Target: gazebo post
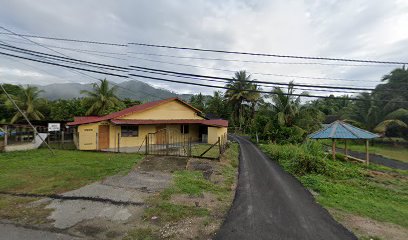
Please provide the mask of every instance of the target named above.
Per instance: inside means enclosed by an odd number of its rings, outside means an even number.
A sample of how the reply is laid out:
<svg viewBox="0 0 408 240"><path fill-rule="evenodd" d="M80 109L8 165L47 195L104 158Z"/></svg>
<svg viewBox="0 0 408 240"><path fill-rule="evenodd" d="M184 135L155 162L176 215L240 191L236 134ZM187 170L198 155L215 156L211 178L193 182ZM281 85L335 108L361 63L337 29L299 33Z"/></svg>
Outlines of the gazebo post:
<svg viewBox="0 0 408 240"><path fill-rule="evenodd" d="M332 155L334 161L336 158L336 139L332 139Z"/></svg>
<svg viewBox="0 0 408 240"><path fill-rule="evenodd" d="M366 145L365 143L366 147L366 164L369 165L369 150L368 152L369 145L369 141L370 140L366 139Z"/></svg>
<svg viewBox="0 0 408 240"><path fill-rule="evenodd" d="M345 139L345 157L347 161L348 157L346 156L348 156L348 152L347 139Z"/></svg>

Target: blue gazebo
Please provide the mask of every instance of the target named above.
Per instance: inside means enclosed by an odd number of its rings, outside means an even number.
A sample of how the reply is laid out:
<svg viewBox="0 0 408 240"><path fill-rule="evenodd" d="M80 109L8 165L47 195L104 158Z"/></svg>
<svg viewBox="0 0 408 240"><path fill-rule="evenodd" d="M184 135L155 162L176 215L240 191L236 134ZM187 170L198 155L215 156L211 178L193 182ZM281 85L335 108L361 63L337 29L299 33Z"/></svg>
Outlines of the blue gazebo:
<svg viewBox="0 0 408 240"><path fill-rule="evenodd" d="M338 120L326 126L322 129L309 135L309 138L314 139L332 139L332 151L333 159L335 159L336 149L336 139L341 139L345 140L345 152L347 158L348 156L347 141L348 139L353 140L362 139L366 140L366 164L369 164L368 140L379 137L379 135L370 132L356 127L339 120Z"/></svg>

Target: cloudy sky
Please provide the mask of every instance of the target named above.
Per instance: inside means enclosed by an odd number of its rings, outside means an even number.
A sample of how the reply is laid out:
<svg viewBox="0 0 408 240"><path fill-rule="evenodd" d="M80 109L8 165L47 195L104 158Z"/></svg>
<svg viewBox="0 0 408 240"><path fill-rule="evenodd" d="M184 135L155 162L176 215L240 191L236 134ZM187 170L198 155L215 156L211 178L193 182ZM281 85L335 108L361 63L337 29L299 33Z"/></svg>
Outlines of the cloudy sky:
<svg viewBox="0 0 408 240"><path fill-rule="evenodd" d="M225 50L292 55L363 59L408 62L408 0L341 0L308 1L294 0L251 0L221 1L216 0L110 1L96 0L92 1L18 0L0 0L0 26L18 33L25 34L116 43L127 43L134 42ZM293 80L297 83L318 84L324 85L373 87L380 82L381 77L397 66L320 61L311 61L265 57L256 57L153 48L136 46L120 47L68 42L31 38L47 49L20 37L0 33L0 44L8 44L23 48L55 54L51 49L67 56L84 60L123 66L130 64L145 67L224 77L228 77L238 70L246 70L252 74L253 78L260 80L286 83ZM93 73L81 74L61 68L8 57L0 55L0 82L27 84L44 84L67 82L89 83L104 77L116 82L126 81L125 79ZM182 93L211 93L212 89L172 83L138 79L159 87ZM183 81L198 81L190 78ZM12 53L1 48L1 52ZM0 32L6 32L3 28Z"/></svg>

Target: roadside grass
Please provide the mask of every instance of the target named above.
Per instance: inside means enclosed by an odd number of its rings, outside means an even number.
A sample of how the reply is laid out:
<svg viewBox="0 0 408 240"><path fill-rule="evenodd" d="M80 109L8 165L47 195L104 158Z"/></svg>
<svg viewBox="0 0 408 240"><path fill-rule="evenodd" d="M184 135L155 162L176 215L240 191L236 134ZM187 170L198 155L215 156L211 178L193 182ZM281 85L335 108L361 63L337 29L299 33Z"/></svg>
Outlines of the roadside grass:
<svg viewBox="0 0 408 240"><path fill-rule="evenodd" d="M403 146L394 145L396 146L388 145L382 145L378 143L373 146L369 146L369 152L375 154L388 158L401 161L406 162L408 163L408 148L407 148ZM358 152L365 152L365 145L362 143L348 141L348 149ZM337 147L345 149L344 148L344 142L340 140L341 141L337 141ZM331 141L329 140L322 140L325 144L330 145L331 145Z"/></svg>
<svg viewBox="0 0 408 240"><path fill-rule="evenodd" d="M220 175L222 176L222 181L214 182L205 178L202 171L183 170L175 171L173 174L173 185L164 190L158 195L148 200L150 207L145 210L144 216L146 220L150 219L154 216L158 217L161 223L173 222L190 217L208 217L206 221L211 221L219 215L227 212L232 202L234 191L232 187L236 180L236 175L238 163L238 144L234 143L227 149L222 157L220 162L218 162ZM176 194L186 194L190 197L201 197L205 193L210 193L215 195L221 206L220 212L216 213L211 209L197 206L189 206L178 204L171 203L172 196Z"/></svg>
<svg viewBox="0 0 408 240"><path fill-rule="evenodd" d="M381 166L377 166L373 164L368 167L362 164L343 161L333 161L328 156L323 153L322 148L319 143L311 143L300 145L282 145L264 144L260 145L261 149L269 155L272 159L277 161L285 170L294 175L301 181L304 186L312 190L316 193L316 200L325 207L341 210L346 212L368 217L383 222L390 222L408 229L408 171L397 170Z"/></svg>
<svg viewBox="0 0 408 240"><path fill-rule="evenodd" d="M128 233L128 235L123 239L126 240L153 240L160 239L158 234L151 228L137 228Z"/></svg>
<svg viewBox="0 0 408 240"><path fill-rule="evenodd" d="M0 192L51 194L60 193L77 188L101 179L108 176L120 173L126 174L138 161L142 159L142 155L134 154L93 152L62 150L55 150L55 155L53 155L46 149L35 150L5 153L0 153Z"/></svg>
<svg viewBox="0 0 408 240"><path fill-rule="evenodd" d="M203 153L209 148L213 145L211 144L193 144L191 148L191 155L194 157L198 157ZM218 158L220 154L219 151L219 146L217 145L213 146L208 152L203 155L203 157L214 158Z"/></svg>

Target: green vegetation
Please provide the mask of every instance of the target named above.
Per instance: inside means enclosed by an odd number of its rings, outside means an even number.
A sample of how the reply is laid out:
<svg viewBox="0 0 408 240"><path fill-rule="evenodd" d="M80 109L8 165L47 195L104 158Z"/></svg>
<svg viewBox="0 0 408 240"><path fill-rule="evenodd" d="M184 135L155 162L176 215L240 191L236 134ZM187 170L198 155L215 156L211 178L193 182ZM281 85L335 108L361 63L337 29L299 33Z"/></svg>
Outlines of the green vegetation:
<svg viewBox="0 0 408 240"><path fill-rule="evenodd" d="M191 148L191 154L194 158L194 156L198 157L213 145L211 144L193 144ZM218 158L220 154L219 145L216 145L213 147L207 152L203 155L203 157L212 158Z"/></svg>
<svg viewBox="0 0 408 240"><path fill-rule="evenodd" d="M87 184L101 179L107 176L129 171L135 163L142 159L142 156L136 154L91 152L62 150L55 150L55 155L53 155L46 149L39 149L23 152L13 152L0 154L0 191L5 192L31 193L46 194L60 193L80 187Z"/></svg>
<svg viewBox="0 0 408 240"><path fill-rule="evenodd" d="M388 158L405 162L408 162L408 150L405 146L379 144L375 143L374 146L369 145L369 152L372 153L383 156ZM365 144L356 142L348 141L348 149L353 151L360 152L365 152ZM337 147L345 149L344 148L344 142L342 141L337 141ZM331 140L323 140L322 142L326 144L331 144Z"/></svg>
<svg viewBox="0 0 408 240"><path fill-rule="evenodd" d="M161 222L165 222L176 221L187 217L196 216L206 216L211 217L218 214L214 213L213 210L195 206L189 206L172 203L171 200L172 196L178 194L185 194L192 198L197 197L201 197L206 193L214 194L223 207L220 211L226 213L232 201L233 195L232 187L235 182L238 163L238 144L234 143L228 148L221 158L221 162L216 165L220 166L212 170L219 172L221 177L217 182L204 178L204 171L183 170L173 172L173 185L161 192L159 196L151 199L149 203L151 206L145 212L145 218L150 219L154 216L158 217ZM202 160L206 162L210 160Z"/></svg>
<svg viewBox="0 0 408 240"><path fill-rule="evenodd" d="M279 162L285 170L294 175L308 188L317 193L316 200L326 207L336 209L355 214L368 217L379 221L390 222L408 228L408 187L408 171L398 171L384 167L372 165L368 167L362 164L340 161L334 161L324 154L321 147L318 143L314 142L301 145L284 145L262 144L261 147L271 158Z"/></svg>
<svg viewBox="0 0 408 240"><path fill-rule="evenodd" d="M138 228L128 233L128 236L123 239L128 240L153 240L160 239L158 235L153 229L149 228Z"/></svg>

